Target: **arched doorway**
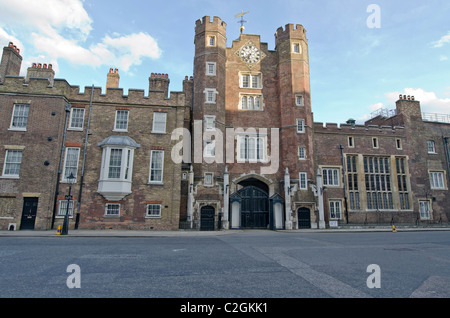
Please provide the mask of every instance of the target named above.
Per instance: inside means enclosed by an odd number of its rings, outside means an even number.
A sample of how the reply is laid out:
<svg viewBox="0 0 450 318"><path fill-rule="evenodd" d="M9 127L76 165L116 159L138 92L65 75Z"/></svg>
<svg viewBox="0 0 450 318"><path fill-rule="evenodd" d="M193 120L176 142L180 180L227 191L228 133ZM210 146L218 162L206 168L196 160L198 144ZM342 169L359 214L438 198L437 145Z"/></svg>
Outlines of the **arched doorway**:
<svg viewBox="0 0 450 318"><path fill-rule="evenodd" d="M302 229L311 228L310 211L310 209L303 207L302 207L297 210L298 216L298 229Z"/></svg>
<svg viewBox="0 0 450 318"><path fill-rule="evenodd" d="M267 229L269 224L269 203L268 196L267 192L256 186L252 185L248 185L237 192L241 198L240 223L240 227L244 229Z"/></svg>
<svg viewBox="0 0 450 318"><path fill-rule="evenodd" d="M205 206L201 208L200 215L200 230L205 231L214 231L215 210L214 207L210 206Z"/></svg>

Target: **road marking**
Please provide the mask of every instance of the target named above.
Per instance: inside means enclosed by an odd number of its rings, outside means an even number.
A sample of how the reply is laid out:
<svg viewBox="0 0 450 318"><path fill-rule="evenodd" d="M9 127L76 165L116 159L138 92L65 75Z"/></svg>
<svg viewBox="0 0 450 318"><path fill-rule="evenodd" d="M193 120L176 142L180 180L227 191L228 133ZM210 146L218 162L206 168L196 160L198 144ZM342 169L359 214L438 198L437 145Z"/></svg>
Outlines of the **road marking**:
<svg viewBox="0 0 450 318"><path fill-rule="evenodd" d="M316 287L320 289L332 297L337 298L371 298L371 296L335 278L324 273L319 272L313 269L308 265L294 258L279 252L265 252L260 250L263 254L277 262L280 265L284 267L296 275L304 279Z"/></svg>

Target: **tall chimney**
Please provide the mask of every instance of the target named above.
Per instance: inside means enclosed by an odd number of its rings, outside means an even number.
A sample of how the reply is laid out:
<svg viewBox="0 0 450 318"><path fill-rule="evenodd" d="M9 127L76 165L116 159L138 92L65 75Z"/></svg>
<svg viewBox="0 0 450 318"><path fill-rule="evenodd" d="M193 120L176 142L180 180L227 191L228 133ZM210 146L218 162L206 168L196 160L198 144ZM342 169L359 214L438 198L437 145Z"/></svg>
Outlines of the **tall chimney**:
<svg viewBox="0 0 450 318"><path fill-rule="evenodd" d="M11 76L19 76L22 61L22 57L20 54L20 50L11 42L9 42L9 45L3 49L3 53L0 64L0 82L4 81L6 76L10 75Z"/></svg>
<svg viewBox="0 0 450 318"><path fill-rule="evenodd" d="M117 68L113 69L114 68L110 68L109 72L107 75L106 89L107 88L119 88L119 81L120 77Z"/></svg>

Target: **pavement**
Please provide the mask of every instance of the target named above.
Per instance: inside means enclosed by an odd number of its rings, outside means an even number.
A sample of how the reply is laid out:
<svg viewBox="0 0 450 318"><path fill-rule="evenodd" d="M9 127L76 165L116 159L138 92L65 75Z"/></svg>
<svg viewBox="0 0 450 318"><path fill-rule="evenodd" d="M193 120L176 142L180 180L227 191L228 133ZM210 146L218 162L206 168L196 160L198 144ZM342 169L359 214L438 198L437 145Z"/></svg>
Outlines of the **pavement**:
<svg viewBox="0 0 450 318"><path fill-rule="evenodd" d="M56 230L24 230L8 231L6 230L0 231L0 237L200 237L211 236L230 235L238 233L274 232L281 233L338 233L361 232L394 232L391 226L361 227L363 226L350 226L343 228L311 229L287 230L277 230L273 231L267 230L234 230L207 231L189 230L167 231L141 230L115 230L111 229L97 230L84 230L86 229L69 230L67 235L58 235ZM450 227L416 227L396 226L394 231L398 232L425 231L450 231Z"/></svg>

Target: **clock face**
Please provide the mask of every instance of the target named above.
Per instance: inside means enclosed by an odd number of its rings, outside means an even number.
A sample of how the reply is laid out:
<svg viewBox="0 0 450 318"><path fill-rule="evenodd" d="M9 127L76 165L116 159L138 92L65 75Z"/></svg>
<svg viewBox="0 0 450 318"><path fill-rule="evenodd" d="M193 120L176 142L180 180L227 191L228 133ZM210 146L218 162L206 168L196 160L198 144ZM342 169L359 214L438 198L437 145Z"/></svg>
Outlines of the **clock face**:
<svg viewBox="0 0 450 318"><path fill-rule="evenodd" d="M260 52L255 46L251 45L244 45L241 49L239 54L241 58L244 62L252 64L256 63L261 59L261 55Z"/></svg>

